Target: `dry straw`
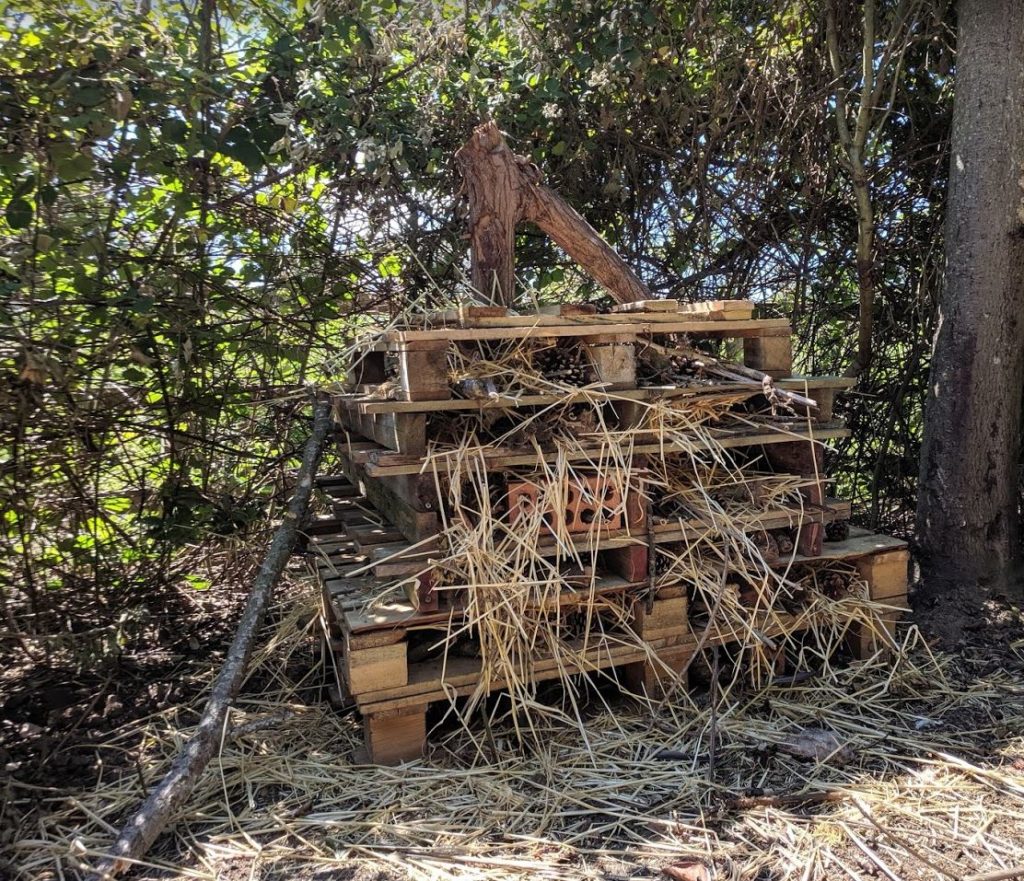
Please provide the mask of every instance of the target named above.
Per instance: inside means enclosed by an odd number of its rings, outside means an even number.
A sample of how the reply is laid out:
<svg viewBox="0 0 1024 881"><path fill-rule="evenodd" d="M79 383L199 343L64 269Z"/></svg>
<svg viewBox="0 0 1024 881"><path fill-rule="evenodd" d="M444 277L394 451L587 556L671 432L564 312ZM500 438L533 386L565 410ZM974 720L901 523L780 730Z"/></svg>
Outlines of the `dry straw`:
<svg viewBox="0 0 1024 881"><path fill-rule="evenodd" d="M608 707L588 702L585 741L573 727L537 714L531 721L540 736L520 742L510 720L494 725L479 749L463 730L436 734L428 758L396 769L352 764L361 733L357 720L318 703L313 685L325 672L309 662L318 601L313 584L293 582L256 664L255 678L271 685L239 700L220 750L169 839L149 858L165 877L212 879L345 870L416 878L475 879L628 877L692 859L707 863L716 878L888 878L879 861L898 879L965 877L1024 864L1024 778L1009 763L1021 753L1022 694L1018 680L999 672L965 682L950 659L932 656L914 632L909 633L892 662L829 668L802 684L732 689L721 696L715 716L717 755L713 779L708 774L711 712L705 700L676 699L653 709L619 701ZM14 872L25 879L75 878L111 844L113 830L141 793L138 773L131 767L101 773L94 787L72 793L11 785L5 811L19 823L5 850ZM190 732L193 709L179 706L113 733L107 747L128 749L148 783L157 778ZM808 728L825 730L849 751L844 761L797 759L788 750Z"/></svg>

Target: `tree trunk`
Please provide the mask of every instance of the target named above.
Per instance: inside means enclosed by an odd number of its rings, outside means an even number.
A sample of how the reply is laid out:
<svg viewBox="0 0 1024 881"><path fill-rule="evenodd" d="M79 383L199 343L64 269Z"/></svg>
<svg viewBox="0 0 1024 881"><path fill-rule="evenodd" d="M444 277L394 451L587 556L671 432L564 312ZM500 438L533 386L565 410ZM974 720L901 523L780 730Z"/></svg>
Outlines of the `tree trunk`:
<svg viewBox="0 0 1024 881"><path fill-rule="evenodd" d="M514 257L515 226L521 218L526 197L524 191L530 184L523 168L509 149L496 125L492 122L477 127L469 140L456 154L455 159L463 178L463 191L468 199L471 252L471 283L484 302L507 306L512 304L515 294Z"/></svg>
<svg viewBox="0 0 1024 881"><path fill-rule="evenodd" d="M331 422L329 403L323 402L316 405L313 432L306 445L293 496L254 581L249 598L223 666L212 687L210 696L195 732L176 758L165 776L126 823L107 856L98 867L93 877L98 881L105 881L121 873L140 860L188 798L221 741L226 717L232 701L245 678L248 662L273 589L279 579L290 556L307 509L319 461Z"/></svg>
<svg viewBox="0 0 1024 881"><path fill-rule="evenodd" d="M515 296L514 251L515 226L522 221L532 221L545 232L620 303L653 298L650 290L586 220L551 189L543 185L540 171L524 157L513 154L494 122L488 122L477 127L469 140L456 154L456 161L464 180L464 190L469 202L469 233L471 244L471 283L484 301L505 306L511 305Z"/></svg>
<svg viewBox="0 0 1024 881"><path fill-rule="evenodd" d="M960 0L958 7L958 50L950 180L946 224L946 271L934 343L921 463L918 508L918 530L923 558L923 615L933 609L938 632L953 637L986 595L1020 595L1018 492L1022 388L1024 384L1024 206L1024 20L1018 0Z"/></svg>

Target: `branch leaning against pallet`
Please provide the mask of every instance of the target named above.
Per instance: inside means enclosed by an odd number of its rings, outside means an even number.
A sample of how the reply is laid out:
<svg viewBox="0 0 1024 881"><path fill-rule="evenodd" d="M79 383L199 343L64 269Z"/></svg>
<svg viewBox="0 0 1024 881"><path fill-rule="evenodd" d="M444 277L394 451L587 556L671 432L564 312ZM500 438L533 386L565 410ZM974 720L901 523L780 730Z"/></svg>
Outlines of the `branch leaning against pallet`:
<svg viewBox="0 0 1024 881"><path fill-rule="evenodd" d="M139 862L173 817L175 812L188 798L217 748L231 703L243 681L256 636L260 629L272 590L280 578L298 536L299 527L306 514L318 465L331 422L329 403L321 402L316 405L312 433L306 445L292 498L253 583L250 595L225 662L212 687L205 709L193 735L184 746L167 773L121 830L107 857L96 870L95 879L111 879Z"/></svg>

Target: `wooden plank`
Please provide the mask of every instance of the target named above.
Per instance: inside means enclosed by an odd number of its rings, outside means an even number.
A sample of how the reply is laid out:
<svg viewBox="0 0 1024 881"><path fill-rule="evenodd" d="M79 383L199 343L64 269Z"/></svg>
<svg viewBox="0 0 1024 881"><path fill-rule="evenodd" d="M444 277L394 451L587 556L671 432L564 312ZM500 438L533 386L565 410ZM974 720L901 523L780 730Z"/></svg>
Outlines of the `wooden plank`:
<svg viewBox="0 0 1024 881"><path fill-rule="evenodd" d="M597 314L597 306L588 303L572 304L563 304L543 305L536 310L536 314L545 315L552 315L564 317L574 317L592 315Z"/></svg>
<svg viewBox="0 0 1024 881"><path fill-rule="evenodd" d="M787 377L792 373L792 337L788 331L777 335L766 335L744 338L744 363L747 367L762 371L775 379Z"/></svg>
<svg viewBox="0 0 1024 881"><path fill-rule="evenodd" d="M413 623L422 624L446 622L450 613L446 610L435 614L418 612L413 604L400 600L391 600L370 612L364 612L361 607L381 589L370 576L350 580L343 577L332 577L332 593L345 592L363 597L359 609L339 613L339 620L349 632L360 633L382 628L394 628ZM677 522L654 524L655 542L660 544L686 540L691 530L698 533L706 532L712 525L699 520L689 520L681 524ZM746 528L751 531L791 527L800 523L801 511L794 509L753 518ZM828 499L828 507L821 510L806 509L803 516L823 522L849 518L850 503ZM641 537L623 530L601 539L601 548L606 550L647 545L646 531ZM594 590L599 594L626 589L633 585L646 583L645 571L636 582L621 577L604 576L597 579ZM566 591L559 603L573 605L587 592ZM558 552L556 544L552 541L538 545L538 551L543 554ZM589 547L589 540L583 535L568 538L572 543L582 549ZM658 596L670 597L675 590L671 585L661 585ZM779 565L787 565L790 558L786 557ZM836 543L825 548L843 545ZM797 557L801 562L808 559Z"/></svg>
<svg viewBox="0 0 1024 881"><path fill-rule="evenodd" d="M762 393L761 383L722 382L687 386L652 386L628 389L594 389L566 394L500 395L496 398L476 399L453 399L434 401L395 401L375 399L357 399L350 404L362 413L389 413L430 412L456 410L516 409L521 407L542 406L603 397L610 401L638 401L680 397L698 397L733 394L741 390L749 391L751 395ZM813 397L816 389L846 389L855 385L855 380L839 377L792 377L774 381L776 386Z"/></svg>
<svg viewBox="0 0 1024 881"><path fill-rule="evenodd" d="M718 435L710 442L690 440L686 443L729 448L760 446L804 440L817 443L850 436L850 431L843 428L821 428L809 432L805 429L783 432L771 431ZM566 459L591 461L600 456L600 448L569 452L529 453L518 453L497 448L483 453L484 465L489 471ZM376 452L365 466L367 476L379 477L421 473L433 469L442 474L452 469L452 464L448 457L438 455L428 462L419 460L411 461L386 452ZM665 441L660 443L638 444L633 447L633 455L658 454L670 454L683 451L683 445Z"/></svg>
<svg viewBox="0 0 1024 881"><path fill-rule="evenodd" d="M494 398L472 399L454 399L442 401L403 402L397 401L363 400L356 405L361 412L370 413L401 412L430 412L456 410L465 411L499 409L517 409L523 407L569 403L575 400L605 399L609 401L631 401L683 397L734 396L739 391L747 391L750 395L761 394L761 383L735 383L728 384L681 386L664 386L618 389L590 388L573 393L518 395L500 395Z"/></svg>
<svg viewBox="0 0 1024 881"><path fill-rule="evenodd" d="M681 305L678 299L655 299L653 300L642 300L613 305L609 312L616 313L679 313Z"/></svg>
<svg viewBox="0 0 1024 881"><path fill-rule="evenodd" d="M406 685L408 680L407 645L404 641L375 647L348 651L344 657L345 662L344 669L349 691L353 695Z"/></svg>
<svg viewBox="0 0 1024 881"><path fill-rule="evenodd" d="M811 389L824 388L839 390L844 390L852 388L856 385L857 380L853 378L834 376L825 376L807 377L798 375L775 380L775 386L795 391L799 391L807 388Z"/></svg>
<svg viewBox="0 0 1024 881"><path fill-rule="evenodd" d="M457 323L484 318L494 318L507 316L509 312L508 308L500 306L460 304L456 307L432 312L427 315L426 320L427 324L440 323Z"/></svg>
<svg viewBox="0 0 1024 881"><path fill-rule="evenodd" d="M360 550L366 551L368 547L401 540L403 536L399 530L388 525L371 525L350 528L347 534Z"/></svg>
<svg viewBox="0 0 1024 881"><path fill-rule="evenodd" d="M742 320L751 318L755 308L753 302L746 300L716 300L691 303L680 303L679 312L684 315L703 315L706 319L731 320Z"/></svg>
<svg viewBox="0 0 1024 881"><path fill-rule="evenodd" d="M554 328L568 326L583 326L587 324L616 324L626 322L635 322L635 326L648 325L659 327L664 324L678 324L684 321L706 323L717 321L727 321L752 320L753 306L738 310L696 311L689 314L681 313L677 308L638 310L626 313L613 311L605 314L599 313L568 311L562 308L558 314L543 312L492 318L480 318L460 323L460 328L485 330ZM669 303L672 301L641 301L647 303ZM657 329L655 332L670 332ZM767 319L775 322L779 319Z"/></svg>
<svg viewBox="0 0 1024 881"><path fill-rule="evenodd" d="M534 324L522 327L468 328L449 328L441 330L422 330L388 331L382 337L387 344L401 344L415 341L511 339L552 336L584 336L608 333L631 333L650 334L687 333L698 336L758 337L772 330L784 330L788 335L790 326L786 319L770 319L735 321L702 321L694 319L680 320L673 317L665 321L656 320L650 315L644 315L642 320L626 323L621 315L598 315L577 319L550 316L551 322L539 323L546 316L537 316Z"/></svg>
<svg viewBox="0 0 1024 881"><path fill-rule="evenodd" d="M839 560L854 559L881 552L906 549L907 545L905 541L893 537L877 534L856 534L851 529L851 537L841 542L825 542L821 554L811 557L798 554L793 558L797 562L808 562L824 560Z"/></svg>
<svg viewBox="0 0 1024 881"><path fill-rule="evenodd" d="M394 644L406 640L409 630L402 628L390 628L388 629L380 629L359 634L353 634L349 632L343 632L340 648L336 645L331 646L336 651L346 652Z"/></svg>
<svg viewBox="0 0 1024 881"><path fill-rule="evenodd" d="M319 553L330 554L340 551L351 551L356 549L355 543L343 536L333 535L327 535L310 542L311 546Z"/></svg>
<svg viewBox="0 0 1024 881"><path fill-rule="evenodd" d="M480 663L478 659L449 657L410 666L408 685L363 695L360 705L371 712L420 704L442 699L449 695L464 695L472 693L478 686L480 675ZM580 657L574 663L568 659L540 658L533 662L534 681L542 681L568 674L598 670L633 661L643 660L647 655L646 649L634 645L622 644L606 637L588 640L587 648L581 640L566 644ZM500 677L492 680L492 691L506 687L509 683Z"/></svg>

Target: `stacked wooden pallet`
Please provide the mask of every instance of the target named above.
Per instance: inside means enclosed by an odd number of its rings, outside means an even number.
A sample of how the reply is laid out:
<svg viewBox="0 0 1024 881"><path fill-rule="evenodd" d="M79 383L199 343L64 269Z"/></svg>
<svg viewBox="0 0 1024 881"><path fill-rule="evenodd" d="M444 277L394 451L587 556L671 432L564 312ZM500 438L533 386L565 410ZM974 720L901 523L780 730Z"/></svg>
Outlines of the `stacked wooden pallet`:
<svg viewBox="0 0 1024 881"><path fill-rule="evenodd" d="M586 307L560 307L524 316L491 307L468 307L428 316L422 326L388 330L365 341L353 362L350 393L337 397L342 475L321 478L321 488L332 498L333 513L317 525L313 541L340 685L363 713L368 753L375 762L393 762L420 754L426 738L426 711L431 703L475 691L480 677L480 659L438 650L445 634L459 628L463 599L457 591L440 593L430 561L443 553L441 483L449 466L443 456L427 456L437 413L535 410L578 397L590 401L602 394L621 426L637 421L639 408L651 401L716 395L763 404L775 389L793 392L791 418L713 427L703 437L721 448L756 448L775 471L800 477L802 503L749 520L750 533L790 535L795 548L779 559L779 566L810 565L829 560L848 560L887 610L882 629L851 627L851 648L858 657L875 650L905 606L907 551L902 541L848 530L849 505L829 498L821 444L848 434L832 413L833 395L849 385L844 379L791 377L790 328L785 320L754 320L750 304L729 302L684 306L671 300L628 304L604 315ZM655 693L666 679L685 670L699 647L733 642L738 635L716 625L699 636L692 625L686 581L657 579L654 566L659 547L671 547L709 524L654 517L638 497L623 505L601 503L618 491L600 473L574 491L568 540L595 546L594 518L615 511L597 526L600 571L567 574L559 603L567 607L607 596L629 610L630 640L613 631L584 636L573 652L573 672L612 670L632 691ZM494 387L482 395L460 398L451 381L449 359L453 344L517 340L542 345L569 338L586 353L587 377L579 392L517 393ZM675 345L680 341L742 354L744 372L719 371L696 382L645 384L640 365L648 348ZM507 477L508 516L536 501L535 484L520 477L566 451L492 447L482 454L483 467ZM651 457L685 456L690 441L654 436L634 442L631 452L637 469ZM537 656L530 665L535 681L565 676L565 658ZM759 632L806 625L799 610L765 618ZM408 583L403 594L374 602L398 580ZM589 579L586 591L573 590L573 579ZM539 553L559 553L553 535L550 550L540 541Z"/></svg>

